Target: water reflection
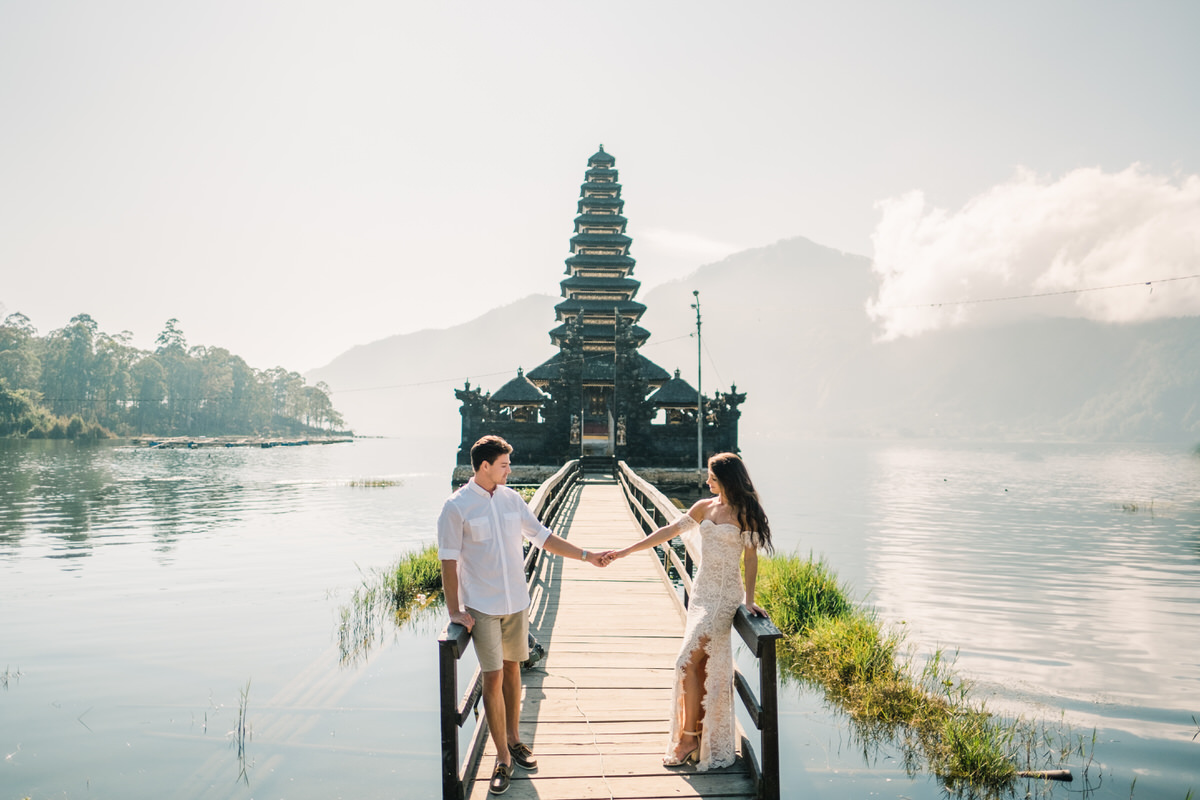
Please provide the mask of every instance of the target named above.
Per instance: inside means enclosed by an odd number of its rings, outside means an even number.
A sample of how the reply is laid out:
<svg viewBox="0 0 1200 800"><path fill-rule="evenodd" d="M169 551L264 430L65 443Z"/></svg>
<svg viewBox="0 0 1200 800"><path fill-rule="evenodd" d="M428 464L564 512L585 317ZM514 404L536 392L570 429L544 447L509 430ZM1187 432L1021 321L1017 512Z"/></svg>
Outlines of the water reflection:
<svg viewBox="0 0 1200 800"><path fill-rule="evenodd" d="M113 545L140 540L149 530L161 553L171 552L181 536L239 523L245 517L292 511L303 485L275 478L246 483L244 472L246 453L236 450L208 451L172 450L162 451L58 441L8 442L0 447L0 470L6 475L5 500L0 506L0 554L31 536L51 537L49 558L70 559L91 555L97 539Z"/></svg>
<svg viewBox="0 0 1200 800"><path fill-rule="evenodd" d="M412 603L399 607L387 588L387 570L377 570L363 577L362 583L353 591L349 601L339 608L336 630L340 662L343 667L355 666L366 660L374 649L393 640L403 628L408 628L437 634L445 623L444 599L440 592L416 595Z"/></svg>
<svg viewBox="0 0 1200 800"><path fill-rule="evenodd" d="M898 765L909 779L931 778L944 797L956 800L1008 800L1019 797L1046 800L1067 795L1093 796L1103 783L1103 777L1095 765L1095 740L1087 739L1060 722L1056 724L1026 720L996 720L974 708L969 692L959 696L956 689L950 703L963 703L955 719L975 718L976 723L996 731L995 742L1003 747L1019 774L1009 779L972 780L947 776L953 770L980 769L983 751L972 751L970 741L979 734L965 730L971 726L939 725L919 715L907 722L875 716L868 710L863 718L850 711L854 698L842 697L810 677L798 655L785 647L778 662L781 685L793 691L811 691L822 695L826 709L846 728L849 743L869 768L888 771ZM962 741L954 741L955 731L961 731Z"/></svg>
<svg viewBox="0 0 1200 800"><path fill-rule="evenodd" d="M1197 470L1181 469L1183 456L1151 451L1123 450L998 458L994 452L895 446L878 452L867 557L874 577L873 603L892 620L910 622L915 638L929 648L946 642L960 649L960 665L982 681L1023 690L1029 703L1061 696L1084 703L1119 704L1174 712L1174 726L1187 722L1200 686L1200 563L1194 546L1200 527ZM1147 733L1145 724L1134 724L1135 732Z"/></svg>

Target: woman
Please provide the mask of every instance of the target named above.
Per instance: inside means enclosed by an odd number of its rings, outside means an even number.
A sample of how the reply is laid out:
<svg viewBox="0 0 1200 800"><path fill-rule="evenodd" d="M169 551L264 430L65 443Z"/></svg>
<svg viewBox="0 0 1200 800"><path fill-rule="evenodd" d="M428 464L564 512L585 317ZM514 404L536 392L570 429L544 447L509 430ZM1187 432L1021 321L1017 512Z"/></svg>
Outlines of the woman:
<svg viewBox="0 0 1200 800"><path fill-rule="evenodd" d="M735 726L732 699L733 666L730 631L735 613L743 600L751 614L766 615L753 601L759 549L772 550L768 521L742 459L732 453L721 453L709 458L707 485L715 496L698 501L681 517L638 542L611 555L617 558L664 543L682 534L700 559L689 602L683 645L677 658L668 750L662 762L668 767L694 762L700 770L728 766L735 761ZM745 563L745 587L738 574L742 558Z"/></svg>

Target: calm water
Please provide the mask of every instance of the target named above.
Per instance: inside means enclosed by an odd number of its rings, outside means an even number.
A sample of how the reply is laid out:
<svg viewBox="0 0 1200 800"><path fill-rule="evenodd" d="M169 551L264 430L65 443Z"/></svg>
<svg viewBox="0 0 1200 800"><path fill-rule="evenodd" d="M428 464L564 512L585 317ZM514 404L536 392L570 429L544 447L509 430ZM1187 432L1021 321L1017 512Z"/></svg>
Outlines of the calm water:
<svg viewBox="0 0 1200 800"><path fill-rule="evenodd" d="M432 522L448 489L452 445L364 439L347 445L256 450L154 451L61 443L0 443L0 797L437 797L439 764L434 639L443 621L434 614L390 636L363 661L343 666L337 644L338 613L365 575L433 538ZM1085 783L1075 757L1076 781L1050 796L1116 798L1137 798L1180 798L1200 780L1200 649L1200 460L1183 448L1062 445L986 445L839 442L746 446L745 455L767 504L781 549L820 554L922 654L938 647L958 654L957 671L975 681L975 695L996 710L1050 720L1086 737L1091 758ZM934 780L908 777L893 749L864 747L814 693L790 686L783 694L784 795L832 798L944 796ZM232 737L243 695L251 733L241 760ZM364 489L349 484L365 477L397 480L397 486Z"/></svg>

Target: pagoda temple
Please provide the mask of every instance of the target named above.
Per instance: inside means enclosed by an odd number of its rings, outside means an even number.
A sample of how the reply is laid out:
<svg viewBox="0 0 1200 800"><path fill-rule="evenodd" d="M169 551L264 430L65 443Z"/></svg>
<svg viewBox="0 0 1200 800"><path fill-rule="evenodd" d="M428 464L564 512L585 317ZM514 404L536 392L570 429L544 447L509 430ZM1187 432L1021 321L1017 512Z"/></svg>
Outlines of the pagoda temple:
<svg viewBox="0 0 1200 800"><path fill-rule="evenodd" d="M674 376L639 352L651 334L638 324L647 307L635 299L641 283L632 277L635 266L615 159L602 147L589 158L580 194L561 292L563 300L555 306L556 324L548 334L560 352L527 373L518 368L517 376L489 395L469 383L454 393L461 403L462 435L457 464L470 465L470 446L489 432L504 437L517 450L516 463L556 468L570 459L583 456L621 459L636 467L697 468L699 459L697 409L704 408L703 441L704 458L719 451L738 451L737 426L744 395L732 388L703 398L675 371Z"/></svg>

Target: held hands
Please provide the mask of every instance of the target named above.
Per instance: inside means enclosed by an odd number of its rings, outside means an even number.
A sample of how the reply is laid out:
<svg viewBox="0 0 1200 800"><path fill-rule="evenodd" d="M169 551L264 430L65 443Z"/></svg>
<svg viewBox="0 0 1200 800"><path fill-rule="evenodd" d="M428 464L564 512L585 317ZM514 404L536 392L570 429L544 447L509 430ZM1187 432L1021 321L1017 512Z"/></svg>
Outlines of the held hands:
<svg viewBox="0 0 1200 800"><path fill-rule="evenodd" d="M612 550L606 551L585 551L587 554L584 560L589 563L601 568L606 567L612 560Z"/></svg>
<svg viewBox="0 0 1200 800"><path fill-rule="evenodd" d="M604 559L601 566L606 566L616 560L625 557L628 553L628 549L623 549L621 550L612 550L608 551L603 554Z"/></svg>
<svg viewBox="0 0 1200 800"><path fill-rule="evenodd" d="M584 560L598 567L606 567L614 561L627 555L632 551L628 548L620 550L587 551L587 556Z"/></svg>

